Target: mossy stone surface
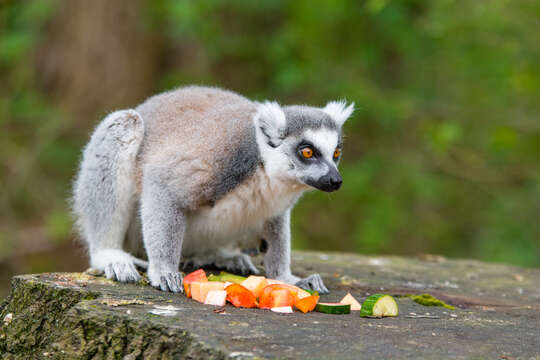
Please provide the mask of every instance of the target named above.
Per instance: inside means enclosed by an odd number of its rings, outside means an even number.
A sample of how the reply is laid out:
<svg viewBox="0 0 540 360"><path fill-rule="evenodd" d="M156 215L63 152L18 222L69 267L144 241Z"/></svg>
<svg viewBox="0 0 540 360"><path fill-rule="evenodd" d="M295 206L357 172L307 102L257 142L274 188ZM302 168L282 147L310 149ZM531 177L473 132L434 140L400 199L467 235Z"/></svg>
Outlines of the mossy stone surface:
<svg viewBox="0 0 540 360"><path fill-rule="evenodd" d="M319 271L332 293L321 297L322 302L337 302L349 291L359 302L374 292L395 295L428 293L453 306L455 310L418 304L407 297L397 297L399 317L377 319L361 318L357 312L340 316L317 313L279 314L259 309L238 309L228 305L224 313L215 313L213 307L200 304L180 294L163 293L147 285L115 283L98 276L76 273L24 275L14 278L11 295L0 306L0 357L8 359L48 358L53 359L220 359L235 358L383 359L394 358L452 359L485 358L540 359L540 269L526 269L505 265L463 260L445 260L438 257L436 262L404 257L373 257L345 254L295 252L293 256L293 270L302 276Z"/></svg>

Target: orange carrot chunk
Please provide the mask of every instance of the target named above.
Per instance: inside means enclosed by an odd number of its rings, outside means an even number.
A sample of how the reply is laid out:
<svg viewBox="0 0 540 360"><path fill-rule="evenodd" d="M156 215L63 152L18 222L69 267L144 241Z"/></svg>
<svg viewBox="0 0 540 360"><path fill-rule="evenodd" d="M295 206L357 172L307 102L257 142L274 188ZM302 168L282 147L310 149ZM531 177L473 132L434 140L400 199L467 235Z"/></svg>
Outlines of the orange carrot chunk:
<svg viewBox="0 0 540 360"><path fill-rule="evenodd" d="M320 297L318 296L313 295L311 296L305 297L301 299L300 299L295 303L295 307L304 313L306 313L314 310L317 304Z"/></svg>
<svg viewBox="0 0 540 360"><path fill-rule="evenodd" d="M227 293L227 300L231 303L236 307L244 307L248 308L257 307L257 302L255 297L250 290L239 284L233 284L228 286L225 290Z"/></svg>
<svg viewBox="0 0 540 360"><path fill-rule="evenodd" d="M269 285L264 288L259 298L259 307L263 309L270 309L274 307L287 306L292 306L297 299L298 288L294 286L285 284L272 284L274 285ZM275 305L278 303L283 303L287 303L283 305ZM280 291L274 295L274 291Z"/></svg>
<svg viewBox="0 0 540 360"><path fill-rule="evenodd" d="M205 303L208 293L213 290L224 290L225 285L223 282L205 281L199 282L194 282L190 284L191 294L192 298L202 303Z"/></svg>
<svg viewBox="0 0 540 360"><path fill-rule="evenodd" d="M191 293L190 284L194 282L204 282L208 281L205 271L203 269L199 269L189 274L184 277L183 282L185 293L187 297L191 297Z"/></svg>
<svg viewBox="0 0 540 360"><path fill-rule="evenodd" d="M278 290L273 290L270 294L271 299L272 303L272 308L279 307L293 306L295 302L295 298L293 293L288 289L276 289Z"/></svg>
<svg viewBox="0 0 540 360"><path fill-rule="evenodd" d="M266 278L262 276L258 276L250 275L247 279L241 282L240 284L245 287L253 293L257 299L260 295L263 289L267 286L267 282Z"/></svg>

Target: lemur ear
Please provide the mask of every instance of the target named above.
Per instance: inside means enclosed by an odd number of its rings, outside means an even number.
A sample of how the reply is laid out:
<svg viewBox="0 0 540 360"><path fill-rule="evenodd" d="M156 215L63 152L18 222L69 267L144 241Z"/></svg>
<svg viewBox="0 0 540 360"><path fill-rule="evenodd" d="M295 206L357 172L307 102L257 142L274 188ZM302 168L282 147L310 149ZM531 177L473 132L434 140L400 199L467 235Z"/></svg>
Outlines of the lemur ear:
<svg viewBox="0 0 540 360"><path fill-rule="evenodd" d="M326 106L321 110L326 113L336 122L338 126L342 126L346 120L350 117L354 110L354 102L352 102L347 106L346 101L342 100L338 101L334 101L328 102Z"/></svg>
<svg viewBox="0 0 540 360"><path fill-rule="evenodd" d="M268 144L273 147L276 147L280 145L286 134L286 117L280 105L276 102L265 101L267 102L257 104L259 105L254 120L255 124L268 139Z"/></svg>

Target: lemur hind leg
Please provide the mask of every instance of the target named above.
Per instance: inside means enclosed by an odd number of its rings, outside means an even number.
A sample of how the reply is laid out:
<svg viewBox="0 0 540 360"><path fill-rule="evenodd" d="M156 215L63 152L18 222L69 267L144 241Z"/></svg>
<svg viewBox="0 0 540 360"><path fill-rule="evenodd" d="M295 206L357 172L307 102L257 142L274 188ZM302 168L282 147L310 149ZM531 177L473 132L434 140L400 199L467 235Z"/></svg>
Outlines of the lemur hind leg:
<svg viewBox="0 0 540 360"><path fill-rule="evenodd" d="M142 238L142 228L139 209L140 209L140 204L137 202L134 209L126 235L124 242L124 249L134 256L141 259L145 259L146 255ZM142 267L147 268L147 261L146 264Z"/></svg>
<svg viewBox="0 0 540 360"><path fill-rule="evenodd" d="M148 258L148 269L147 274L151 285L164 291L183 292L182 281L183 279L179 269L183 240L186 226L186 218L176 191L169 185L170 175L168 169L149 165L144 168L140 206L143 240Z"/></svg>
<svg viewBox="0 0 540 360"><path fill-rule="evenodd" d="M225 270L237 274L247 275L252 274L258 274L259 270L254 265L249 255L242 253L238 250L228 249L218 249L211 252L206 252L202 254L197 254L184 260L182 263L182 269L187 270L196 269L201 267L210 266Z"/></svg>
<svg viewBox="0 0 540 360"><path fill-rule="evenodd" d="M136 157L145 132L142 117L135 110L121 110L108 115L97 127L83 153L83 158L74 186L73 209L77 225L82 237L88 246L91 266L105 272L107 278L115 279L121 282L132 282L140 280L140 276L134 264L144 266L144 262L140 261L121 249L123 244L135 203L135 171Z"/></svg>

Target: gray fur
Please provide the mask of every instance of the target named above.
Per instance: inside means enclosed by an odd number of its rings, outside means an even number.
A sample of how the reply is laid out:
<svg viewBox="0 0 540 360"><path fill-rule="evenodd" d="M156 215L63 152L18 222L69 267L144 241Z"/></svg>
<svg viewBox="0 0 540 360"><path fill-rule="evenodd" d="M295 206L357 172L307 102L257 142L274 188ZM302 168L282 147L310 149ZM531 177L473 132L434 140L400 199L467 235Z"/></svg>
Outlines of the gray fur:
<svg viewBox="0 0 540 360"><path fill-rule="evenodd" d="M234 272L249 273L258 272L248 255L240 253L240 247L256 247L262 237L268 246L265 258L265 269L268 276L309 287L322 292L328 291L317 274L301 280L292 274L290 268L290 212L296 201L308 187L303 179L307 177L320 178L338 165L330 157L337 139L341 137L342 105L334 105L329 111L303 106L280 107L277 103L261 105L232 92L218 89L193 86L170 91L150 98L134 110L119 111L110 115L98 126L85 150L74 188L74 212L80 232L88 246L91 265L105 272L108 277L124 282L137 281L140 276L133 265L147 267L150 284L165 291L182 292L182 275L178 272L180 263L193 266L216 265ZM296 147L307 131L326 129L334 140L321 142L325 159L320 166L299 162ZM122 249L125 238L131 254L138 254L142 243L149 263L137 259ZM328 136L319 132L315 137Z"/></svg>
<svg viewBox="0 0 540 360"><path fill-rule="evenodd" d="M258 274L259 270L254 265L249 255L237 251L233 251L226 249L216 249L216 250L201 254L194 257L190 257L183 261L181 265L182 269L191 270L207 266L213 266L237 274L245 275L254 274Z"/></svg>
<svg viewBox="0 0 540 360"><path fill-rule="evenodd" d="M290 208L284 214L268 221L265 225L263 235L264 239L268 244L268 249L265 255L264 261L265 265L265 270L268 277L277 279L309 289L313 289L321 293L328 293L328 290L324 284L319 274L313 274L303 279L292 274L290 268L290 253L291 249L290 234Z"/></svg>
<svg viewBox="0 0 540 360"><path fill-rule="evenodd" d="M83 151L83 158L74 186L73 210L77 220L77 226L89 249L90 254L95 254L91 258L91 265L105 271L108 278L113 278L122 281L138 281L140 277L133 265L133 258L121 250L126 232L129 225L129 220L135 201L134 165L136 156L144 135L144 127L142 119L134 110L116 112L106 117L96 129L90 141ZM113 261L101 263L100 258L104 251L109 251L114 257Z"/></svg>
<svg viewBox="0 0 540 360"><path fill-rule="evenodd" d="M139 158L140 166L145 163L163 163L165 168L169 168L171 185L179 190L179 200L184 208L194 210L200 206L214 202L227 191L235 187L253 171L253 166L258 163L255 136L251 119L256 110L255 104L240 95L227 91L217 89L192 86L171 91L152 97L136 108L145 121L146 127L145 141ZM247 169L242 170L243 176L231 176L231 161L243 150L249 151L252 158ZM157 143L161 146L150 146Z"/></svg>
<svg viewBox="0 0 540 360"><path fill-rule="evenodd" d="M286 136L298 136L307 129L319 129L323 127L340 133L341 130L328 114L319 109L302 105L298 105L294 106L286 106L282 108L286 116L287 121Z"/></svg>
<svg viewBox="0 0 540 360"><path fill-rule="evenodd" d="M251 128L249 131L249 136L239 143L228 162L225 163L220 175L218 179L216 179L215 194L211 201L212 204L228 193L253 174L257 167L261 165L261 161L258 146L255 140L255 128Z"/></svg>
<svg viewBox="0 0 540 360"><path fill-rule="evenodd" d="M180 206L175 194L175 189L171 188L167 181L167 169L148 164L144 170L143 185L141 197L141 214L143 241L149 261L148 276L154 286L159 285L162 291L182 292L182 275L178 272L186 222L184 211Z"/></svg>
<svg viewBox="0 0 540 360"><path fill-rule="evenodd" d="M278 278L283 281L295 283L300 279L293 276L290 270L290 253L291 249L290 230L290 208L285 213L275 218L268 220L265 224L262 236L268 245L264 260L266 273L269 278Z"/></svg>

